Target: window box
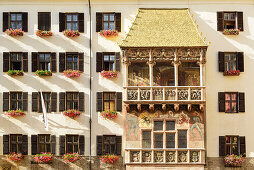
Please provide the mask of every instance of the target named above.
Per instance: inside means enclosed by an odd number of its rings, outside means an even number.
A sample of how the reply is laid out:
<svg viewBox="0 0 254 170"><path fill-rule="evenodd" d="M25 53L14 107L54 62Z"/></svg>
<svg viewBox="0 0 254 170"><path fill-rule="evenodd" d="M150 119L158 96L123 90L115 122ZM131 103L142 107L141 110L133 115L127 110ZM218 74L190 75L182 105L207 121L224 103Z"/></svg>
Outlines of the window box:
<svg viewBox="0 0 254 170"><path fill-rule="evenodd" d="M54 34L50 31L37 30L36 33L37 36L42 37L49 37L53 35Z"/></svg>
<svg viewBox="0 0 254 170"><path fill-rule="evenodd" d="M242 155L237 155L231 154L233 155L228 155L224 158L224 162L226 167L239 167L241 166L243 161L244 161L244 159Z"/></svg>
<svg viewBox="0 0 254 170"><path fill-rule="evenodd" d="M80 36L80 35L79 31L68 30L64 30L63 33L66 37L72 38Z"/></svg>
<svg viewBox="0 0 254 170"><path fill-rule="evenodd" d="M7 155L6 156L9 161L16 162L21 161L19 160L23 159L23 155L21 153L17 153L13 152L14 153L11 153Z"/></svg>
<svg viewBox="0 0 254 170"><path fill-rule="evenodd" d="M75 109L68 109L70 110L65 110L63 113L64 116L67 116L73 119L78 116L80 116L80 111L79 111Z"/></svg>
<svg viewBox="0 0 254 170"><path fill-rule="evenodd" d="M6 115L10 117L16 117L21 116L25 116L25 115L24 111L18 109L16 110L10 110L6 112Z"/></svg>
<svg viewBox="0 0 254 170"><path fill-rule="evenodd" d="M47 70L38 70L34 73L38 76L52 76L52 72Z"/></svg>
<svg viewBox="0 0 254 170"><path fill-rule="evenodd" d="M64 73L65 76L70 78L73 77L80 77L80 71L78 70L73 70L69 69L71 70L65 70Z"/></svg>
<svg viewBox="0 0 254 170"><path fill-rule="evenodd" d="M107 155L100 156L102 157L100 159L102 163L114 165L116 164L119 157L116 155L107 154Z"/></svg>
<svg viewBox="0 0 254 170"><path fill-rule="evenodd" d="M101 114L102 117L106 119L116 119L117 117L117 112L115 111L102 111Z"/></svg>
<svg viewBox="0 0 254 170"><path fill-rule="evenodd" d="M117 78L118 74L118 72L116 71L104 71L104 69L101 73L101 76L104 78L110 79L111 78Z"/></svg>
<svg viewBox="0 0 254 170"><path fill-rule="evenodd" d="M68 154L64 154L64 161L69 162L76 162L76 161L81 159L81 156L77 153L66 153Z"/></svg>
<svg viewBox="0 0 254 170"><path fill-rule="evenodd" d="M23 76L24 74L25 73L21 70L9 70L7 74L10 76Z"/></svg>
<svg viewBox="0 0 254 170"><path fill-rule="evenodd" d="M223 32L224 35L239 35L240 30L238 29L224 29Z"/></svg>
<svg viewBox="0 0 254 170"><path fill-rule="evenodd" d="M46 153L36 154L34 157L34 161L37 163L46 163L44 164L50 163L53 159L53 154L49 153L48 153L44 152Z"/></svg>
<svg viewBox="0 0 254 170"><path fill-rule="evenodd" d="M239 76L240 74L240 70L235 70L231 71L224 71L224 76Z"/></svg>
<svg viewBox="0 0 254 170"><path fill-rule="evenodd" d="M8 35L11 36L23 36L24 31L23 31L20 29L10 29L12 28L8 29L4 32Z"/></svg>
<svg viewBox="0 0 254 170"><path fill-rule="evenodd" d="M118 31L116 30L101 30L99 34L101 36L105 37L118 36Z"/></svg>

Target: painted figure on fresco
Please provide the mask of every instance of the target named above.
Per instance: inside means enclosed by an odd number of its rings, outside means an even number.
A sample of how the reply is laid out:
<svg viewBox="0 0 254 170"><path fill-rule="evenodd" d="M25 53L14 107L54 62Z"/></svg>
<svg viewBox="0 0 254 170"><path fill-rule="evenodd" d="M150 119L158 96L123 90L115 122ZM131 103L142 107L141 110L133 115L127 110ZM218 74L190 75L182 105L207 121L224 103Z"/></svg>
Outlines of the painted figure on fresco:
<svg viewBox="0 0 254 170"><path fill-rule="evenodd" d="M202 121L200 114L198 112L194 111L193 113L189 114L188 115L190 119L190 122L189 123L191 124L190 131L192 134L194 138L196 138L196 134L194 133L194 129L196 129L199 133L201 138L202 136L202 132L201 128L199 124L203 124L202 123L201 119Z"/></svg>
<svg viewBox="0 0 254 170"><path fill-rule="evenodd" d="M130 116L128 113L127 118L127 124L129 128L127 134L127 140L131 140L132 133L134 136L136 141L138 138L137 134L138 126L138 118L134 116Z"/></svg>

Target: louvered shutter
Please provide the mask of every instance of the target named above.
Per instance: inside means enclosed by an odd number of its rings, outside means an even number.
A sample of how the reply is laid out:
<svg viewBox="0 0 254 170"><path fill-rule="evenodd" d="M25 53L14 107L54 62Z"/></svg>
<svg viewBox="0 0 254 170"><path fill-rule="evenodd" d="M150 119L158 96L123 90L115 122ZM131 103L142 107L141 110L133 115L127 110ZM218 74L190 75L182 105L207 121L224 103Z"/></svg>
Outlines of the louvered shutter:
<svg viewBox="0 0 254 170"><path fill-rule="evenodd" d="M103 148L102 144L103 146L103 136L97 136L97 154L98 156L103 154L102 150Z"/></svg>
<svg viewBox="0 0 254 170"><path fill-rule="evenodd" d="M237 62L238 70L240 70L240 72L244 72L244 53L242 52L238 52L237 55Z"/></svg>
<svg viewBox="0 0 254 170"><path fill-rule="evenodd" d="M32 52L32 72L36 72L38 69L38 53L36 52Z"/></svg>
<svg viewBox="0 0 254 170"><path fill-rule="evenodd" d="M83 135L79 135L79 153L80 155L84 155L85 143L85 136Z"/></svg>
<svg viewBox="0 0 254 170"><path fill-rule="evenodd" d="M97 100L96 104L97 110L96 108L97 112L99 112L103 111L102 101L103 103L102 99L103 95L102 97L103 93L101 92L97 92Z"/></svg>
<svg viewBox="0 0 254 170"><path fill-rule="evenodd" d="M55 135L51 135L51 152L54 156L56 153L56 136Z"/></svg>
<svg viewBox="0 0 254 170"><path fill-rule="evenodd" d="M9 92L3 92L3 111L8 111L9 109Z"/></svg>
<svg viewBox="0 0 254 170"><path fill-rule="evenodd" d="M39 97L38 93L39 94L38 92L32 92L32 112L38 112L38 106L39 100L38 102Z"/></svg>
<svg viewBox="0 0 254 170"><path fill-rule="evenodd" d="M23 150L22 154L24 155L28 155L28 135L22 135L22 140Z"/></svg>
<svg viewBox="0 0 254 170"><path fill-rule="evenodd" d="M100 32L103 28L102 27L102 13L98 13L97 11L96 16L96 32Z"/></svg>
<svg viewBox="0 0 254 170"><path fill-rule="evenodd" d="M22 15L22 29L24 32L28 32L28 13L27 12L23 12Z"/></svg>
<svg viewBox="0 0 254 170"><path fill-rule="evenodd" d="M36 155L37 153L37 135L31 135L31 151L32 155Z"/></svg>
<svg viewBox="0 0 254 170"><path fill-rule="evenodd" d="M116 136L116 153L117 155L121 155L122 145L122 137L120 136Z"/></svg>
<svg viewBox="0 0 254 170"><path fill-rule="evenodd" d="M3 52L3 72L8 72L9 68L10 54L9 52Z"/></svg>
<svg viewBox="0 0 254 170"><path fill-rule="evenodd" d="M65 92L60 92L59 95L59 110L60 112L65 110Z"/></svg>
<svg viewBox="0 0 254 170"><path fill-rule="evenodd" d="M239 99L239 112L245 112L245 93L238 93Z"/></svg>
<svg viewBox="0 0 254 170"><path fill-rule="evenodd" d="M219 136L219 156L225 156L225 146L226 148L225 144L226 138L225 136Z"/></svg>
<svg viewBox="0 0 254 170"><path fill-rule="evenodd" d="M116 25L116 27L115 27L118 32L121 32L121 13L115 13Z"/></svg>
<svg viewBox="0 0 254 170"><path fill-rule="evenodd" d="M49 12L38 12L38 29L41 30L46 31L50 31L51 29L51 13Z"/></svg>
<svg viewBox="0 0 254 170"><path fill-rule="evenodd" d="M243 18L243 12L237 12L237 20L238 28L240 31L244 31Z"/></svg>
<svg viewBox="0 0 254 170"><path fill-rule="evenodd" d="M59 141L60 151L59 150L60 154L60 155L64 155L65 153L65 136L64 135L60 135L59 137Z"/></svg>
<svg viewBox="0 0 254 170"><path fill-rule="evenodd" d="M218 56L219 66L219 72L224 72L225 71L225 67L224 56L224 52L218 52Z"/></svg>
<svg viewBox="0 0 254 170"><path fill-rule="evenodd" d="M9 154L9 139L10 139L9 135L3 135L3 154Z"/></svg>
<svg viewBox="0 0 254 170"><path fill-rule="evenodd" d="M65 25L65 13L59 13L59 32L60 32L64 31L66 26Z"/></svg>
<svg viewBox="0 0 254 170"><path fill-rule="evenodd" d="M222 12L217 12L217 31L223 31L224 29L224 13Z"/></svg>
<svg viewBox="0 0 254 170"><path fill-rule="evenodd" d="M23 62L22 60L23 66L23 70L24 72L28 72L28 53L27 52L23 52L22 54L23 58Z"/></svg>
<svg viewBox="0 0 254 170"><path fill-rule="evenodd" d="M28 111L28 92L23 92L23 111Z"/></svg>
<svg viewBox="0 0 254 170"><path fill-rule="evenodd" d="M3 32L5 32L9 27L9 13L7 12L3 12Z"/></svg>
<svg viewBox="0 0 254 170"><path fill-rule="evenodd" d="M239 139L239 146L240 152L239 153L245 157L246 157L246 150L245 137L244 136L240 136Z"/></svg>
<svg viewBox="0 0 254 170"><path fill-rule="evenodd" d="M78 14L79 28L79 32L83 33L84 31L84 13L80 13Z"/></svg>
<svg viewBox="0 0 254 170"><path fill-rule="evenodd" d="M120 58L120 52L117 52L116 55L116 71L120 72L121 61Z"/></svg>
<svg viewBox="0 0 254 170"><path fill-rule="evenodd" d="M60 52L59 55L59 72L63 72L65 69L65 55L67 54Z"/></svg>
<svg viewBox="0 0 254 170"><path fill-rule="evenodd" d="M57 93L56 92L52 92L51 95L51 112L57 112Z"/></svg>
<svg viewBox="0 0 254 170"><path fill-rule="evenodd" d="M218 92L218 100L219 112L225 112L225 93L223 92Z"/></svg>
<svg viewBox="0 0 254 170"><path fill-rule="evenodd" d="M84 92L79 92L79 111L84 111L84 106L85 108L84 103L85 105L84 100L85 97Z"/></svg>
<svg viewBox="0 0 254 170"><path fill-rule="evenodd" d="M79 53L79 71L83 72L84 70L84 53Z"/></svg>
<svg viewBox="0 0 254 170"><path fill-rule="evenodd" d="M103 57L103 53L101 52L97 52L96 55L96 72L101 72L102 70Z"/></svg>
<svg viewBox="0 0 254 170"><path fill-rule="evenodd" d="M56 66L56 53L54 52L52 52L51 55L50 65L51 69L50 67L51 71L52 72L56 72L57 71Z"/></svg>
<svg viewBox="0 0 254 170"><path fill-rule="evenodd" d="M122 92L116 92L116 110L120 112L122 111Z"/></svg>

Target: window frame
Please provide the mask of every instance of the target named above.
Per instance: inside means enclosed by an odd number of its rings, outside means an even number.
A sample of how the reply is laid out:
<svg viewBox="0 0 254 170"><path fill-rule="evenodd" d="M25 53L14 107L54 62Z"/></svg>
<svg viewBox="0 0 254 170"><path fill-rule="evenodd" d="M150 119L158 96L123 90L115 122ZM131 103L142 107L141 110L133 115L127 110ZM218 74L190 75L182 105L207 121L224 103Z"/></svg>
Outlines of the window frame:
<svg viewBox="0 0 254 170"><path fill-rule="evenodd" d="M105 147L106 143L105 145L105 138L109 137L110 138L109 145L108 143L110 150L109 148L110 153L107 154L111 154L117 154L117 146L116 135L103 135L102 138L103 136L102 145L102 155L104 155L108 153L106 151ZM114 141L113 145L114 143L114 153L111 153L111 148L112 143L111 142L111 138L114 138L115 143Z"/></svg>
<svg viewBox="0 0 254 170"><path fill-rule="evenodd" d="M50 144L49 145L49 152L51 152L51 146L52 148L51 143L51 135L49 134L38 134L37 137L37 141L38 153L44 152L48 152L46 150L46 145ZM40 137L42 136L46 137L45 138L43 143L40 142ZM41 151L40 149L40 145L44 145L44 151ZM47 137L49 137L49 141L47 143L46 138Z"/></svg>
<svg viewBox="0 0 254 170"><path fill-rule="evenodd" d="M238 111L239 109L239 105L238 92L225 92L224 96L225 94L225 113L236 113L240 112ZM236 102L236 111L234 112L232 110L232 102ZM226 103L229 102L230 106L230 111L227 111L226 108ZM226 100L226 94L229 94L230 96L230 100ZM232 100L232 94L235 94L236 96L236 100Z"/></svg>
<svg viewBox="0 0 254 170"><path fill-rule="evenodd" d="M21 52L10 52L9 59L9 70L15 70L17 69L13 69L13 63L16 62L16 63L19 62L20 63L20 67L22 67L18 70L23 70L23 53ZM12 60L12 55L16 55L16 58L20 57L17 55L21 55L21 59L19 60Z"/></svg>
<svg viewBox="0 0 254 170"><path fill-rule="evenodd" d="M80 101L79 100L79 92L75 92L67 91L65 94L65 102L66 106L65 104L66 108L65 107L66 110L71 109L75 109L74 101L75 102L79 103L78 104L78 105L76 109L77 110L79 110ZM72 102L72 106L74 106L72 108L68 108L68 102ZM72 94L72 99L69 100L68 98L68 94ZM77 99L74 99L74 94L77 94Z"/></svg>
<svg viewBox="0 0 254 170"><path fill-rule="evenodd" d="M52 68L51 63L51 53L49 52L39 52L38 55L38 70L46 70L51 71L51 66ZM49 65L49 69L41 69L41 63L46 64L47 62ZM50 55L49 56L49 61L45 60L46 54ZM41 60L41 55L44 55L44 60ZM43 66L45 67L46 65Z"/></svg>
<svg viewBox="0 0 254 170"><path fill-rule="evenodd" d="M113 12L104 12L106 13L102 13L102 30L110 30L110 29L106 29L104 28L104 24L105 22L108 23L108 28L110 27L110 23L114 23L114 29L112 30L116 30L116 14ZM111 15L114 14L114 21L110 21L109 18L110 18L109 15ZM104 21L104 15L108 15L108 21Z"/></svg>
<svg viewBox="0 0 254 170"><path fill-rule="evenodd" d="M23 13L21 12L10 12L8 18L9 16L9 21L8 25L9 23L9 28L14 29L12 28L11 27L11 23L14 22L15 22L16 28L17 29L18 29L17 26L17 22L22 22L21 23L21 28L20 28L22 31L23 27ZM16 15L16 20L14 21L11 20L11 15L14 14ZM17 15L20 14L21 14L21 20L19 21L17 19Z"/></svg>
<svg viewBox="0 0 254 170"><path fill-rule="evenodd" d="M79 135L71 134L66 134L65 137L65 147L66 145L65 149L65 153L75 153L75 151L74 145L77 145L77 151L76 152L79 153ZM69 144L73 146L72 147L73 152L68 152L68 146ZM72 142L68 142L68 137L72 137ZM74 142L74 137L77 137L78 141L76 142Z"/></svg>
<svg viewBox="0 0 254 170"><path fill-rule="evenodd" d="M10 152L21 153L23 153L23 135L21 134L10 134L9 140L10 148ZM18 148L21 144L22 151L20 152L18 152ZM13 135L14 136L16 137L16 142L15 140L14 144L12 140ZM13 143L14 145L16 145L16 149L14 152L12 147ZM18 141L18 136L22 137L21 138L21 141Z"/></svg>
<svg viewBox="0 0 254 170"><path fill-rule="evenodd" d="M23 92L17 91L12 91L10 92L9 93L9 110L17 110L18 109L23 110L23 106L24 108L23 103ZM16 96L16 99L12 99L12 94L17 94L15 95L21 94L21 99L18 99L18 96ZM16 106L16 108L12 108L12 102L15 102ZM20 101L21 103L21 108L18 107L19 103Z"/></svg>
<svg viewBox="0 0 254 170"><path fill-rule="evenodd" d="M226 135L225 138L225 155L229 154L228 153L228 147L226 146L230 146L230 150L229 153L232 154L236 154L234 153L233 152L233 146L236 146L237 148L237 155L240 155L240 149L238 145L240 144L238 144L240 141L239 142L240 138L238 135ZM236 143L232 143L232 139L236 137L237 138L237 142ZM227 143L227 137L229 137L230 141L230 143Z"/></svg>
<svg viewBox="0 0 254 170"><path fill-rule="evenodd" d="M224 27L226 26L226 24L225 26L226 22L230 22L234 21L234 24L235 28L233 29L238 29L237 18L238 20L237 16L237 12L235 11L223 11L223 30L228 29ZM225 14L233 14L234 12L235 16L234 19L225 19Z"/></svg>
<svg viewBox="0 0 254 170"><path fill-rule="evenodd" d="M228 67L231 68L234 64L234 60L233 62L232 58L235 57L235 63L236 69L235 70L239 69L238 68L238 58L237 53L233 52L225 52L224 55L224 71L234 71L230 69L227 69L226 66L227 64L225 63L229 63L230 66ZM227 55L229 55L229 60L225 59L227 58Z"/></svg>
<svg viewBox="0 0 254 170"><path fill-rule="evenodd" d="M67 24L70 23L71 25L71 29L69 30L75 31L79 31L79 13L65 13L65 28L67 31ZM77 24L77 30L73 30L73 24L77 23L75 24ZM67 15L71 15L71 21L67 21ZM77 15L77 21L73 21L73 16L76 15Z"/></svg>
<svg viewBox="0 0 254 170"><path fill-rule="evenodd" d="M110 92L106 91L108 92L103 92L103 97L102 98L103 102L103 106L101 107L103 107L103 111L112 111L116 111L116 106L117 102L116 99L117 101L116 92ZM107 110L105 108L105 102L108 102L109 106L109 109ZM114 110L111 110L110 103L113 102L114 102ZM108 94L109 95L109 99L107 101L104 96ZM111 95L114 95L114 100L112 99L111 101Z"/></svg>
<svg viewBox="0 0 254 170"><path fill-rule="evenodd" d="M48 107L49 105L49 110L47 110L47 106L45 103L46 111L47 113L51 113L51 108L52 96L52 92L42 92L43 97L44 101L44 103L49 102ZM39 107L38 109L38 113L42 113L41 98L41 92L39 92L38 96L39 94L39 98L38 102L40 103L38 103ZM50 99L46 99L44 95L46 94L50 94Z"/></svg>
<svg viewBox="0 0 254 170"><path fill-rule="evenodd" d="M116 53L110 52L103 52L102 57L102 62L103 66L102 64L102 70L106 71L116 71ZM108 55L109 56L109 60L107 61L106 62L108 62L109 64L109 70L106 70L105 67L105 62L104 56L105 56ZM114 63L113 64L114 66L112 67L115 67L111 70L110 67L110 63ZM111 56L113 56L114 54L114 61L110 60Z"/></svg>
<svg viewBox="0 0 254 170"><path fill-rule="evenodd" d="M66 66L65 66L67 71L68 70L71 68L68 68L68 63L72 63L72 69L70 70L79 70L79 53L66 53ZM74 63L78 63L77 64L77 69L73 69L74 67ZM72 61L68 61L68 57L71 57L72 59ZM77 57L77 61L76 62L74 61L74 57Z"/></svg>

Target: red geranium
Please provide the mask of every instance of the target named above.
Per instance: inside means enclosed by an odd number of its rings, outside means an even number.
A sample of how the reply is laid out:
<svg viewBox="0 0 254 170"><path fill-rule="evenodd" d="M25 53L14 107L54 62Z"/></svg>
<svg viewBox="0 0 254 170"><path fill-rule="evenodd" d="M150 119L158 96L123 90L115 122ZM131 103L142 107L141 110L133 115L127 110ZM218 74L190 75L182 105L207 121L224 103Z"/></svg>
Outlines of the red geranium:
<svg viewBox="0 0 254 170"><path fill-rule="evenodd" d="M240 70L234 70L230 71L231 70L227 71L224 71L224 76L239 76L240 74Z"/></svg>
<svg viewBox="0 0 254 170"><path fill-rule="evenodd" d="M118 72L116 71L104 71L104 69L101 73L101 76L104 78L117 78L118 74Z"/></svg>
<svg viewBox="0 0 254 170"><path fill-rule="evenodd" d="M102 36L107 37L114 36L118 36L118 31L116 30L102 30L102 32L101 30L99 34Z"/></svg>
<svg viewBox="0 0 254 170"><path fill-rule="evenodd" d="M64 116L67 116L73 119L78 116L80 116L80 111L79 111L75 109L68 109L70 110L65 110L63 113Z"/></svg>
<svg viewBox="0 0 254 170"><path fill-rule="evenodd" d="M104 163L109 164L114 164L112 165L116 164L117 161L119 157L115 155L108 154L106 155L101 156L100 160Z"/></svg>
<svg viewBox="0 0 254 170"><path fill-rule="evenodd" d="M40 163L47 163L51 162L53 158L53 154L49 153L48 153L44 152L46 153L36 154L34 157L35 162Z"/></svg>
<svg viewBox="0 0 254 170"><path fill-rule="evenodd" d="M36 33L37 36L42 37L48 37L53 35L54 34L50 31L37 30Z"/></svg>
<svg viewBox="0 0 254 170"><path fill-rule="evenodd" d="M25 114L22 110L19 109L15 110L10 110L4 114L10 117L16 117L21 116L25 116Z"/></svg>
<svg viewBox="0 0 254 170"><path fill-rule="evenodd" d="M65 76L70 78L71 77L79 77L81 72L78 70L74 70L68 69L70 70L65 70L64 73Z"/></svg>
<svg viewBox="0 0 254 170"><path fill-rule="evenodd" d="M72 38L80 36L80 35L79 31L68 30L64 30L63 33L66 37Z"/></svg>
<svg viewBox="0 0 254 170"><path fill-rule="evenodd" d="M11 161L16 162L20 161L23 157L24 156L20 153L16 153L15 152L11 153L7 155L6 154L7 159Z"/></svg>
<svg viewBox="0 0 254 170"><path fill-rule="evenodd" d="M106 119L116 119L118 116L116 111L102 111L101 114L102 117Z"/></svg>
<svg viewBox="0 0 254 170"><path fill-rule="evenodd" d="M24 31L21 30L23 29L12 29L10 28L6 30L5 33L10 36L23 36Z"/></svg>

